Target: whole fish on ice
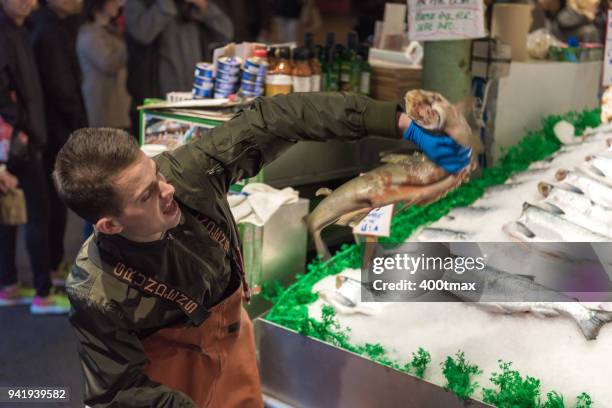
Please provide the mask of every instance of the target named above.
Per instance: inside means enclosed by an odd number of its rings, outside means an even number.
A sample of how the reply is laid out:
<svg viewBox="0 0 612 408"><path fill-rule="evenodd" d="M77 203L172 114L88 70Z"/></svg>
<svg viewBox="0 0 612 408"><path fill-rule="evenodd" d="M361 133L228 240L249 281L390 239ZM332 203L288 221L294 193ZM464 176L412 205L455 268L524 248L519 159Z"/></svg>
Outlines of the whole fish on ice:
<svg viewBox="0 0 612 408"><path fill-rule="evenodd" d="M589 156L586 161L577 166L576 170L608 186L612 187L612 158L601 155Z"/></svg>
<svg viewBox="0 0 612 408"><path fill-rule="evenodd" d="M511 237L523 242L606 242L610 239L603 235L597 233L575 224L557 215L529 203L524 203L522 213L517 221L513 221L504 225L503 230Z"/></svg>
<svg viewBox="0 0 612 408"><path fill-rule="evenodd" d="M569 221L595 232L606 236L612 239L612 210L599 205L595 203L585 196L576 192L555 187L542 181L538 186L538 189L545 198L542 202L556 214Z"/></svg>
<svg viewBox="0 0 612 408"><path fill-rule="evenodd" d="M416 240L420 242L456 242L467 241L469 238L469 234L463 231L460 231L443 228L435 228L426 228L422 229L420 233L416 236Z"/></svg>
<svg viewBox="0 0 612 408"><path fill-rule="evenodd" d="M612 208L612 187L611 187L585 175L562 169L561 169L556 172L555 177L557 181L561 182L560 187L564 188L565 187L584 195L596 203L608 208Z"/></svg>
<svg viewBox="0 0 612 408"><path fill-rule="evenodd" d="M477 282L478 291L465 291L450 289L449 292L466 302L478 302L473 305L492 312L512 314L528 312L543 317L553 317L563 315L572 318L578 325L587 341L596 339L601 328L612 320L612 312L601 310L593 310L564 294L538 284L526 278L500 271L489 266L481 270L473 269L463 274L458 274L453 271L446 271L442 279L446 281L461 284Z"/></svg>

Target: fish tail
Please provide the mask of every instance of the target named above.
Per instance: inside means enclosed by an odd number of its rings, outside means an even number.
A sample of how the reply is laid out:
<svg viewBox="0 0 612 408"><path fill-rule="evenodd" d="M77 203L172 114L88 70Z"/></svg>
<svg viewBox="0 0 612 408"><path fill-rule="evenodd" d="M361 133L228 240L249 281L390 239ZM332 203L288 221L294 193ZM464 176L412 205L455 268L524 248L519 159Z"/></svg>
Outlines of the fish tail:
<svg viewBox="0 0 612 408"><path fill-rule="evenodd" d="M318 230L313 232L313 239L317 253L321 258L324 261L328 260L331 258L331 254L327 246L324 242L321 236L321 231Z"/></svg>
<svg viewBox="0 0 612 408"><path fill-rule="evenodd" d="M315 195L318 196L327 196L331 195L333 191L331 189L327 188L320 188L316 191Z"/></svg>
<svg viewBox="0 0 612 408"><path fill-rule="evenodd" d="M580 328L583 334L587 340L592 340L596 339L598 335L601 328L606 324L612 321L612 312L602 311L595 311L592 316L588 320L584 320L579 322Z"/></svg>

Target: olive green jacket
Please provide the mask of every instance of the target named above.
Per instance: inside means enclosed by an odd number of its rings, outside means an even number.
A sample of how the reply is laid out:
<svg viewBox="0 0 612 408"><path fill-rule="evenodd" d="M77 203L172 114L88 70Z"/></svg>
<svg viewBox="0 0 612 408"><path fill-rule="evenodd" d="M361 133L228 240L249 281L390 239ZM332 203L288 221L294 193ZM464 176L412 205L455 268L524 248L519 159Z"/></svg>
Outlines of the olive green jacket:
<svg viewBox="0 0 612 408"><path fill-rule="evenodd" d="M369 135L398 138L397 116L400 106L394 103L379 102L356 94L330 93L295 94L258 98L229 121L211 130L198 140L155 158L161 172L176 189L175 197L183 213L180 224L166 233L163 239L148 243L134 243L120 236L97 234L84 243L67 282L67 289L72 307L70 319L79 340L79 353L85 381L85 403L92 407L194 407L194 403L186 395L149 380L141 371L147 363L141 340L159 329L178 324L198 324L178 307L176 297L165 300L149 293L166 294L173 288L196 300L205 308L210 308L234 290L229 279L241 270L235 258L228 255L228 249L239 247L238 231L225 198L230 185L243 178L256 175L261 169L298 141L357 140ZM131 282L158 282L150 285L144 283L139 289L115 277L115 273L129 276ZM211 230L207 224L210 220L222 232Z"/></svg>

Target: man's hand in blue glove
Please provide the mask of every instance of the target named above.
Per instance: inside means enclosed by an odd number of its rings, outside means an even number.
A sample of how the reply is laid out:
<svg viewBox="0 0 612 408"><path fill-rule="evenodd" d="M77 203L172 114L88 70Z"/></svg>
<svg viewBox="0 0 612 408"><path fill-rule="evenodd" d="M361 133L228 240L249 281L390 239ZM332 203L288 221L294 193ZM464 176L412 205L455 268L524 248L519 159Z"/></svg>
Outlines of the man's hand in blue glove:
<svg viewBox="0 0 612 408"><path fill-rule="evenodd" d="M413 120L403 134L403 138L412 142L432 161L444 169L449 173L456 174L470 163L471 152L471 148L461 146L449 136L443 135L434 135L419 127Z"/></svg>

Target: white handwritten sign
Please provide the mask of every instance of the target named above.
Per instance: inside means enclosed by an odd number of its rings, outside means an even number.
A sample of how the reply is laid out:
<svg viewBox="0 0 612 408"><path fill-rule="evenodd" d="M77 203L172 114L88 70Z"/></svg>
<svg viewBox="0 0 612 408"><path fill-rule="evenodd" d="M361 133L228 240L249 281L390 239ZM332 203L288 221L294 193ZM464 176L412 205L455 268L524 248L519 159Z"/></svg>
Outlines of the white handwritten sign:
<svg viewBox="0 0 612 408"><path fill-rule="evenodd" d="M430 41L459 39L480 38L485 36L483 0L408 0L408 16L409 36L410 40L419 41Z"/></svg>
<svg viewBox="0 0 612 408"><path fill-rule="evenodd" d="M603 82L603 86L612 86L612 10L608 10L608 13L605 48L604 55Z"/></svg>
<svg viewBox="0 0 612 408"><path fill-rule="evenodd" d="M394 204L391 204L384 207L376 208L371 211L362 219L360 223L353 228L353 233L357 235L378 236L388 237L390 234L391 221L393 213Z"/></svg>

